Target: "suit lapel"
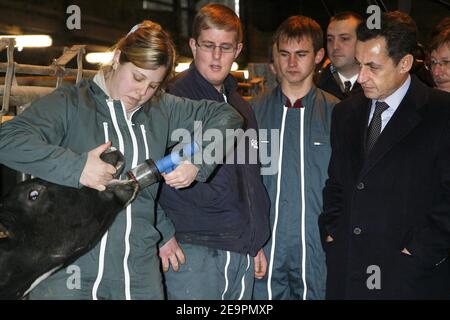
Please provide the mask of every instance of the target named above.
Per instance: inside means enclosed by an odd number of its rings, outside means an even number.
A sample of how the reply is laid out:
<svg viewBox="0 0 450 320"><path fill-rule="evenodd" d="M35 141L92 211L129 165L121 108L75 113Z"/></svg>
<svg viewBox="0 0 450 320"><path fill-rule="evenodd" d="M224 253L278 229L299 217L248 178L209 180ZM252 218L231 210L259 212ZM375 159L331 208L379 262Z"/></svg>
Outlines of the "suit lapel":
<svg viewBox="0 0 450 320"><path fill-rule="evenodd" d="M361 85L357 82L355 82L351 90L349 91L353 94L358 93L363 91Z"/></svg>
<svg viewBox="0 0 450 320"><path fill-rule="evenodd" d="M352 112L350 113L345 126L347 132L346 135L346 140L349 144L352 151L350 159L352 163L353 172L355 172L355 178L361 170L364 163L364 151L367 127L368 116L370 109L370 100L366 98L361 94L360 98L354 102L352 102L353 108ZM354 100L356 97L354 95Z"/></svg>
<svg viewBox="0 0 450 320"><path fill-rule="evenodd" d="M360 173L360 178L362 178L397 144L405 137L421 122L422 118L417 111L419 107L426 103L427 95L427 91L413 78L407 93L394 114L382 132L378 140L367 157Z"/></svg>

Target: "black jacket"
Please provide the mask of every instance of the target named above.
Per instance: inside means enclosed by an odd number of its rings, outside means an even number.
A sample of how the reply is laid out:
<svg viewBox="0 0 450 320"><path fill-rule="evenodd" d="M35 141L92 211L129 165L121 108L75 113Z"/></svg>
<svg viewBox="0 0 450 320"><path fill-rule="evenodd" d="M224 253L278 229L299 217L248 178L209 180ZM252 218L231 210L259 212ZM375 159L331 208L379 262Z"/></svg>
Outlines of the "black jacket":
<svg viewBox="0 0 450 320"><path fill-rule="evenodd" d="M365 144L370 102L362 93L348 98L336 106L333 113L331 132L332 154L329 167L329 178L324 189L324 211L319 220L322 240L327 257L327 298L336 299L408 299L412 298L431 299L450 297L450 267L448 255L450 244L450 94L429 88L413 76L410 86L404 98L381 134L369 155L365 157ZM380 289L369 289L368 284L374 284L375 267L378 268ZM329 244L325 242L326 235L331 235L335 240ZM411 257L401 252L403 248L409 249Z"/></svg>
<svg viewBox="0 0 450 320"><path fill-rule="evenodd" d="M317 75L316 83L317 87L333 95L341 100L345 99L350 95L357 93L362 92L362 88L358 82L355 82L349 94L342 92L331 71L331 64L328 64L325 68L321 69Z"/></svg>
<svg viewBox="0 0 450 320"><path fill-rule="evenodd" d="M176 230L176 237L179 242L198 244L214 248L247 254L255 255L268 239L270 234L269 225L269 210L270 204L267 193L262 183L259 164L225 164L221 165L206 183L197 182L187 188L179 190L170 187L164 184L161 189L160 204L173 222ZM224 101L224 97L205 79L201 75L192 63L189 69L176 77L168 86L167 91L175 95L196 100L205 99L220 101ZM236 81L230 74L225 80L224 85L227 101L244 117L244 129L254 129L257 133L257 123L250 105L238 94ZM245 143L246 160L250 149L257 155L257 135L250 139L246 139L238 143Z"/></svg>

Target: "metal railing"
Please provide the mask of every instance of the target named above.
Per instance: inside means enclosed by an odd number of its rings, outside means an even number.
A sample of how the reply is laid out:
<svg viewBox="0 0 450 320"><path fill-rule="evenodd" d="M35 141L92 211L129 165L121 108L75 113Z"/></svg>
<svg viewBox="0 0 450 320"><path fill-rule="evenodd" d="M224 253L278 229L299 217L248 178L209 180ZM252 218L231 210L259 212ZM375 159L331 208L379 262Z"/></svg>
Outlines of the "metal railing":
<svg viewBox="0 0 450 320"><path fill-rule="evenodd" d="M76 84L84 77L92 77L96 72L96 70L83 70L82 58L85 52L85 45L75 45L69 48L65 47L62 55L58 58L53 60L52 64L48 66L44 66L23 64L19 64L14 61L14 51L15 41L13 37L6 39L0 39L0 51L7 49L7 63L0 63L0 73L5 72L5 80L4 84L0 89L0 96L2 99L2 105L0 111L0 118L10 113L10 105L21 106L28 104L36 99L48 94L56 88L60 86L65 77L76 77ZM16 74L36 75L45 76L52 76L56 77L56 83L55 87L34 86L19 86L16 79ZM71 60L77 56L77 68L75 69L65 67Z"/></svg>

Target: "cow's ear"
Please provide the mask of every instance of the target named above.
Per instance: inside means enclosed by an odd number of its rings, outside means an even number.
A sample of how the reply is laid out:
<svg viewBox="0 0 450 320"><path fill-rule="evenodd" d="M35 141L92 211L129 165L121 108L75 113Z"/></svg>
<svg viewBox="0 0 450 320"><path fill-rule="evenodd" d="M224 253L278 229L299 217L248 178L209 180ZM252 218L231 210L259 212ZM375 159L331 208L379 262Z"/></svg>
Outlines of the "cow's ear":
<svg viewBox="0 0 450 320"><path fill-rule="evenodd" d="M118 179L121 173L125 166L125 158L121 152L113 147L111 147L103 152L100 156L101 159L106 162L116 167L116 173L114 176L115 179Z"/></svg>
<svg viewBox="0 0 450 320"><path fill-rule="evenodd" d="M5 226L0 222L0 239L8 238L9 237L9 233Z"/></svg>

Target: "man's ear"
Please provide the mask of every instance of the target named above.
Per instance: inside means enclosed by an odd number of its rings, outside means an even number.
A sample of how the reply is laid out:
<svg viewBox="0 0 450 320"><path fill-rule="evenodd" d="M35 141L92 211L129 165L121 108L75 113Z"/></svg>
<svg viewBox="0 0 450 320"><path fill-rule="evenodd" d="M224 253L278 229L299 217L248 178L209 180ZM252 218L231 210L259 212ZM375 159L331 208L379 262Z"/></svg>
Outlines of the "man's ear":
<svg viewBox="0 0 450 320"><path fill-rule="evenodd" d="M192 38L190 38L189 40L189 44L194 60L196 56L197 45L196 47L196 40Z"/></svg>
<svg viewBox="0 0 450 320"><path fill-rule="evenodd" d="M243 47L243 43L241 42L239 43L238 43L236 52L235 53L234 59L236 59L239 55Z"/></svg>
<svg viewBox="0 0 450 320"><path fill-rule="evenodd" d="M322 49L319 49L315 55L315 63L316 65L320 63L323 59L324 58L325 52L324 48L320 48Z"/></svg>
<svg viewBox="0 0 450 320"><path fill-rule="evenodd" d="M414 58L413 55L409 54L407 54L401 59L399 63L400 65L400 73L408 73L412 68L414 62Z"/></svg>
<svg viewBox="0 0 450 320"><path fill-rule="evenodd" d="M277 73L276 69L273 63L269 63L269 66L270 70L273 74L274 75L275 75L276 77Z"/></svg>

